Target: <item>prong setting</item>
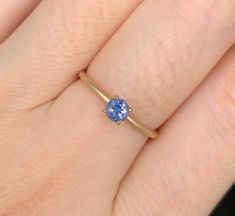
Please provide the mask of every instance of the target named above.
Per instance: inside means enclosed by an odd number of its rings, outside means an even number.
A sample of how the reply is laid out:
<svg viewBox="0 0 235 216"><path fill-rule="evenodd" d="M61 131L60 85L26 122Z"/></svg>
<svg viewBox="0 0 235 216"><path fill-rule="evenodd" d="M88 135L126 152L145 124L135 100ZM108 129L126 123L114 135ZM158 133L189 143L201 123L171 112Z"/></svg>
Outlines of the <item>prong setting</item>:
<svg viewBox="0 0 235 216"><path fill-rule="evenodd" d="M127 118L130 111L130 110L132 111L129 106L127 102L119 97L120 96L115 96L114 98L110 99L110 100L107 104L105 109L103 110L107 115L108 118L112 121L117 123L118 125Z"/></svg>

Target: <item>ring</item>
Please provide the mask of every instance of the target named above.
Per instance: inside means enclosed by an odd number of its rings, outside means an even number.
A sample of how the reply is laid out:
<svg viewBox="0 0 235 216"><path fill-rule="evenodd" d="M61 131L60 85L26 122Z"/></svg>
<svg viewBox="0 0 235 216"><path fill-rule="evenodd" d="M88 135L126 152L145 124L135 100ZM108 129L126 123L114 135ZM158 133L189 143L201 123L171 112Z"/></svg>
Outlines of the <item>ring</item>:
<svg viewBox="0 0 235 216"><path fill-rule="evenodd" d="M127 120L131 123L131 125L138 129L139 130L150 138L153 139L157 137L157 131L150 129L141 123L132 116L130 114L133 110L133 109L129 107L128 103L124 100L116 96L114 98L110 97L108 93L107 93L96 83L83 71L80 71L79 74L80 79L86 84L102 99L107 103L105 109L103 109L103 112L105 112L107 116L111 121L116 122L119 126L122 121Z"/></svg>

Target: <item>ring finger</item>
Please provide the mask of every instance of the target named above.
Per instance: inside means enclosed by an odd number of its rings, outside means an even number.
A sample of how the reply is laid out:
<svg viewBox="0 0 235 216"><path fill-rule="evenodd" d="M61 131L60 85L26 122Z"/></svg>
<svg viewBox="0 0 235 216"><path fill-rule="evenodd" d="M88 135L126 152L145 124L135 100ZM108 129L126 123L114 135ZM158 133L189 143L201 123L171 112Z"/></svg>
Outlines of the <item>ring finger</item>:
<svg viewBox="0 0 235 216"><path fill-rule="evenodd" d="M228 5L230 1L223 1L215 6L194 1L189 5L187 1L182 0L176 7L173 1L145 1L140 6L100 52L91 65L88 71L89 75L113 96L117 94L124 99L128 99L130 106L134 108L133 115L150 127L157 128L173 113L192 92L205 77L211 69L232 45L235 38L233 11ZM127 124L117 127L107 120L101 111L105 105L79 80L68 88L55 102L51 110L51 116L56 115L62 122L68 122L68 134L75 130L80 132L74 135L73 139L80 143L80 152L86 153L86 161L100 161L92 165L92 176L91 181L102 176L103 182L110 182L117 185L141 149L147 138ZM97 166L107 167L108 171L102 172ZM84 144L87 137L91 138L88 146Z"/></svg>

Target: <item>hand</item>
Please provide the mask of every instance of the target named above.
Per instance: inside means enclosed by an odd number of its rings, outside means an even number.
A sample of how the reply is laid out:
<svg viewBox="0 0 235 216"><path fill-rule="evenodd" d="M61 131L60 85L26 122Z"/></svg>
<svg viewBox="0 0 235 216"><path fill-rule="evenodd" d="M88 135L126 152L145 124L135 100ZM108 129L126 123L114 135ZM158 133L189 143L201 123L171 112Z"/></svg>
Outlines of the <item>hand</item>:
<svg viewBox="0 0 235 216"><path fill-rule="evenodd" d="M28 13L34 8L39 1L22 0L13 4L5 0L0 5L0 9L7 22L1 25L0 72L0 215L24 216L28 215L89 216L156 216L203 216L208 215L235 179L235 48L232 47L235 41L235 0L214 1L158 0L154 1L126 0L70 0L45 0L27 17ZM102 110L105 105L88 87L77 78L78 72L86 68L89 75L112 95L118 95L126 99L134 110L133 115L151 128L159 128L159 137L152 141L125 122L118 126L108 120ZM2 42L12 31L14 27L18 29ZM26 17L26 21L18 28L16 27ZM12 13L19 8L17 14Z"/></svg>

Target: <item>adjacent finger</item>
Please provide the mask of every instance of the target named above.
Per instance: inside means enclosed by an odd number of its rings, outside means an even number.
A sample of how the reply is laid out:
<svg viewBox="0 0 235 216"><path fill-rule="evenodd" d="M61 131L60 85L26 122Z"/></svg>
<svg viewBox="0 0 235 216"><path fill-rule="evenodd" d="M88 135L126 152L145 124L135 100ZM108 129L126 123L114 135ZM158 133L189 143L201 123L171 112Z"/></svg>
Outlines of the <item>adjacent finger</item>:
<svg viewBox="0 0 235 216"><path fill-rule="evenodd" d="M208 79L202 85L184 105L168 122L161 131L159 138L150 144L145 146L123 183L118 196L116 204L116 215L140 215L144 214L151 215L178 215L182 216L190 215L194 216L198 215L209 215L210 212L228 189L235 181L235 90L235 46L212 72ZM126 212L127 207L131 210Z"/></svg>
<svg viewBox="0 0 235 216"><path fill-rule="evenodd" d="M234 15L223 2L216 7L200 3L195 7L197 0L190 7L187 1L179 1L182 3L177 5L162 0L158 4L154 1L144 1L139 7L112 38L94 60L88 70L88 74L111 95L118 95L128 101L130 106L134 109L133 115L149 127L157 128L169 117L204 78L210 70L229 48L234 43L235 31L232 27L235 21L230 21ZM79 153L87 156L84 162L92 171L91 182L97 177L108 184L117 185L120 181L147 140L145 136L125 122L118 126L109 121L102 111L105 105L83 82L79 81L72 85L65 91L60 96L53 104L50 110L52 120L58 118L57 124L64 121L69 135L67 139L79 146ZM217 22L208 21L208 12ZM104 173L98 167L106 167ZM89 161L97 161L90 165ZM71 131L76 131L71 137ZM188 20L192 20L193 24L189 23ZM221 12L227 9L226 13Z"/></svg>
<svg viewBox="0 0 235 216"><path fill-rule="evenodd" d="M70 1L44 0L29 18L0 49L0 85L4 94L12 97L14 102L13 107L23 107L29 109L37 106L57 97L67 86L76 79L77 71L86 68L93 57L106 41L139 3L141 0L130 0L126 1L112 0L101 0L97 1L89 0L74 0Z"/></svg>
<svg viewBox="0 0 235 216"><path fill-rule="evenodd" d="M1 22L0 31L0 43L2 43L19 25L32 11L37 5L40 1L41 0L14 0L16 1L1 0L0 3L0 18Z"/></svg>

